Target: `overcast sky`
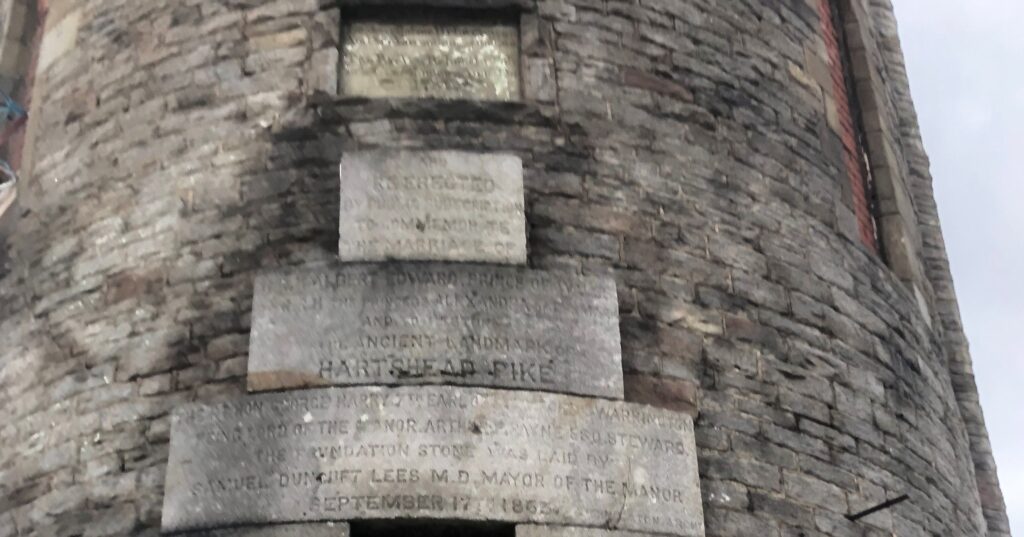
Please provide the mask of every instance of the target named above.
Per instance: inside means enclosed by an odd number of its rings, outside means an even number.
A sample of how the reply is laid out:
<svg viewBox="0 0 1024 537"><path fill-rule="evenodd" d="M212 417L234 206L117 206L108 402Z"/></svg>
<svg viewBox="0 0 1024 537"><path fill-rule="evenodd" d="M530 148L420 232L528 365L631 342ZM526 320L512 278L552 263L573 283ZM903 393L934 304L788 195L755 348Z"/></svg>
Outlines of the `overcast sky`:
<svg viewBox="0 0 1024 537"><path fill-rule="evenodd" d="M1024 102L1024 0L894 0L912 88L932 168L939 208L964 322L971 345L977 381L1014 535L1024 537L1024 318Z"/></svg>

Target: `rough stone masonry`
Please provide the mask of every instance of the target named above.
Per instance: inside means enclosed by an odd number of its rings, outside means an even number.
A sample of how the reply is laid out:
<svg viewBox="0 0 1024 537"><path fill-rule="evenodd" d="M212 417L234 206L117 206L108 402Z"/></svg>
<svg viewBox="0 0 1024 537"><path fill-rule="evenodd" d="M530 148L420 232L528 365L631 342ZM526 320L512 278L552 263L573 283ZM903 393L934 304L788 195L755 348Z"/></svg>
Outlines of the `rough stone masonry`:
<svg viewBox="0 0 1024 537"><path fill-rule="evenodd" d="M342 92L345 22L376 13L415 11L407 0L268 0L49 0L16 208L8 238L11 270L0 279L0 405L7 418L0 427L0 535L158 535L166 491L172 412L190 404L210 405L245 397L255 277L269 271L337 261L340 223L339 166L344 154L369 149L513 154L522 161L527 268L615 280L626 399L693 415L703 514L707 536L1010 535L977 395L889 0L836 0L847 16L842 31L865 69L856 69L876 147L882 149L893 211L882 230L910 246L894 263L863 246L835 125L839 123L819 0L707 0L423 0L416 6L516 24L520 92L507 99L474 98L475 89L449 98L370 97ZM904 494L909 501L852 523L845 516Z"/></svg>

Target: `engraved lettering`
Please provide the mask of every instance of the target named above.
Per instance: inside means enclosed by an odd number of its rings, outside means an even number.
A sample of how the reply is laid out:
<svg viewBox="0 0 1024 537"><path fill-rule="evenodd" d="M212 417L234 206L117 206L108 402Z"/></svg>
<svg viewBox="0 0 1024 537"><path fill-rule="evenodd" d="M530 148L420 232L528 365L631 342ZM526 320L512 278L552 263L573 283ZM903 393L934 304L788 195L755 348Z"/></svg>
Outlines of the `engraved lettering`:
<svg viewBox="0 0 1024 537"><path fill-rule="evenodd" d="M597 527L614 519L617 528L645 533L691 537L702 529L701 500L692 425L688 417L664 410L607 400L531 392L431 386L399 388L360 387L272 393L208 405L193 405L174 412L166 486L163 529L170 534L207 525L214 527L273 522L335 521L408 517ZM228 438L210 431L234 431Z"/></svg>
<svg viewBox="0 0 1024 537"><path fill-rule="evenodd" d="M516 263L525 263L525 220L523 210L523 172L520 157L508 154L480 154L457 151L412 151L381 150L344 154L340 167L341 201L339 252L344 261L381 261L391 259L423 259Z"/></svg>
<svg viewBox="0 0 1024 537"><path fill-rule="evenodd" d="M357 265L284 271L259 276L256 283L249 367L250 381L259 376L265 384L257 389L278 389L311 384L329 385L456 384L573 392L617 398L622 394L617 305L613 281L494 266L394 263L383 265ZM223 431L210 431L228 438L277 438L295 431ZM636 421L636 416L611 414L609 420ZM317 303L315 310L291 306Z"/></svg>

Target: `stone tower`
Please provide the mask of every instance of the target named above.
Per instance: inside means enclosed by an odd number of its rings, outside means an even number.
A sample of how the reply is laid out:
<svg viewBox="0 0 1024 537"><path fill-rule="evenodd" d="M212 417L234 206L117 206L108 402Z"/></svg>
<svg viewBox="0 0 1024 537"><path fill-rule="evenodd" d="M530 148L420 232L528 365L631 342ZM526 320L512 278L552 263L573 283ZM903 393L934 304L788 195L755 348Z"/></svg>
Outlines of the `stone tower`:
<svg viewBox="0 0 1024 537"><path fill-rule="evenodd" d="M3 216L8 254L0 290L0 537L146 535L185 531L198 535L376 535L399 531L541 536L602 535L608 530L679 536L1010 536L975 386L890 3L872 0L49 0L30 61L31 115L15 205Z"/></svg>

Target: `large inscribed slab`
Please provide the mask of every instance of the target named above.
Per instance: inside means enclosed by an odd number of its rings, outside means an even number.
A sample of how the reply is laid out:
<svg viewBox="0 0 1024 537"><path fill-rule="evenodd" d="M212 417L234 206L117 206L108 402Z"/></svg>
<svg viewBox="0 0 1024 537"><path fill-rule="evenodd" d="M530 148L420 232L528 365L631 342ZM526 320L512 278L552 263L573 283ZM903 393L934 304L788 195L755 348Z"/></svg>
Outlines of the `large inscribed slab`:
<svg viewBox="0 0 1024 537"><path fill-rule="evenodd" d="M255 283L248 377L249 390L260 391L299 387L337 385L446 384L512 388L580 394L622 399L623 387L616 288L614 280L510 267L458 264L360 264L275 271L258 276Z"/></svg>
<svg viewBox="0 0 1024 537"><path fill-rule="evenodd" d="M190 405L174 411L162 526L166 532L245 524L364 519L411 519L470 520L590 526L691 537L704 534L693 425L688 416L646 406L606 400L530 392L431 386L394 388L334 388L264 394L208 405Z"/></svg>

